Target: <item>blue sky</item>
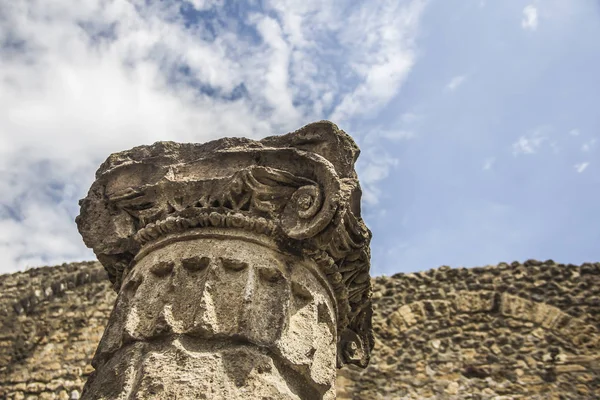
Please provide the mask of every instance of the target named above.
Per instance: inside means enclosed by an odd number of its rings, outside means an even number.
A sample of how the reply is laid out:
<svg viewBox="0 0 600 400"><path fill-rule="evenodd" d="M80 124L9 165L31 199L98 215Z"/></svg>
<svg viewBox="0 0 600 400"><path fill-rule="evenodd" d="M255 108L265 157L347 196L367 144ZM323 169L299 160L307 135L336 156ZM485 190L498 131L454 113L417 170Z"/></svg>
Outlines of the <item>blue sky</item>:
<svg viewBox="0 0 600 400"><path fill-rule="evenodd" d="M12 272L30 267L94 258L84 246L73 221L78 212L77 200L84 196L100 163L111 153L160 140L201 142L224 136L260 137L292 131L311 121L330 119L355 138L362 150L358 170L364 191L363 214L372 233L372 273L376 275L423 270L443 265L472 266L533 258L576 264L600 260L600 206L600 165L598 159L600 128L600 4L594 0L428 1L263 1L235 2L200 0L177 2L83 0L76 7L64 0L47 3L33 0L26 2L3 2L0 27L0 272Z"/></svg>

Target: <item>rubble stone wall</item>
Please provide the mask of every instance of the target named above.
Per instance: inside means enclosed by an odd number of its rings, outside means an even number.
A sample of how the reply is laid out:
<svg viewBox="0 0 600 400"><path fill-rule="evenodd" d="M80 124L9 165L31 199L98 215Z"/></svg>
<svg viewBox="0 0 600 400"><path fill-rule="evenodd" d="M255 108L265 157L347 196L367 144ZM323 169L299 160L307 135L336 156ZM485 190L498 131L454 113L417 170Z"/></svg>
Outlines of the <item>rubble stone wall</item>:
<svg viewBox="0 0 600 400"><path fill-rule="evenodd" d="M116 296L101 265L95 262L67 264L56 267L44 267L8 275L0 275L0 286L2 293L0 301L0 399L77 399L88 376L92 371L90 361L101 337Z"/></svg>
<svg viewBox="0 0 600 400"><path fill-rule="evenodd" d="M600 398L600 264L566 265L531 260L522 264L516 263L469 269L443 267L425 272L395 275L390 278L381 277L374 279L374 326L376 342L370 366L365 370L346 369L338 374L338 399L585 399Z"/></svg>
<svg viewBox="0 0 600 400"><path fill-rule="evenodd" d="M369 367L365 370L347 366L338 372L338 399L600 399L600 263L577 266L530 260L526 262L467 269L442 267L428 271L373 278L375 346ZM34 269L0 277L0 399L77 399L91 368L90 361L106 324L116 296L100 264L89 262Z"/></svg>

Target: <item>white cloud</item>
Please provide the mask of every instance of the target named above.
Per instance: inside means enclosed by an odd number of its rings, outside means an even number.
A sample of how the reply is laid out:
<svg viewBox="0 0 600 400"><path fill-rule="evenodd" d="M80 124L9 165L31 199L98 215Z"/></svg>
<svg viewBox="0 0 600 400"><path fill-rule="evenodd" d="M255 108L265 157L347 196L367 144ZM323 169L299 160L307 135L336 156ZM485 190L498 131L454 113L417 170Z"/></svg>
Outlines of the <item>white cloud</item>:
<svg viewBox="0 0 600 400"><path fill-rule="evenodd" d="M267 16L255 16L257 30L262 36L268 48L264 56L269 57L268 64L269 66L265 72L264 79L262 80L264 93L269 104L280 115L275 117L281 121L291 117L295 121L299 123L301 116L299 110L295 109L292 90L289 85L289 70L291 47L285 40L279 24L276 20Z"/></svg>
<svg viewBox="0 0 600 400"><path fill-rule="evenodd" d="M527 5L523 10L523 17L521 23L522 28L525 29L535 31L538 26L538 11L536 7L532 5Z"/></svg>
<svg viewBox="0 0 600 400"><path fill-rule="evenodd" d="M188 0L197 11L207 10L212 8L215 7L222 7L224 1L220 0Z"/></svg>
<svg viewBox="0 0 600 400"><path fill-rule="evenodd" d="M583 152L587 152L591 151L593 147L594 147L597 140L594 138L590 140L582 145L581 149Z"/></svg>
<svg viewBox="0 0 600 400"><path fill-rule="evenodd" d="M406 78L415 61L415 39L421 17L427 1L423 0L398 1L386 0L376 3L366 1L336 0L326 2L315 0L279 0L266 2L275 12L281 24L281 31L291 48L291 71L290 82L294 93L300 97L310 97L315 109L327 113L330 118L340 124L345 125L353 118L373 112L393 98ZM325 37L325 42L336 41L335 45L324 49L322 42ZM340 18L340 12L344 12L344 18Z"/></svg>
<svg viewBox="0 0 600 400"><path fill-rule="evenodd" d="M373 2L366 2L359 6L350 8L351 12L346 18L335 18L336 22L328 22L340 24L340 41L346 46L355 50L349 55L351 72L362 82L349 95L342 99L333 112L331 117L335 120L345 121L351 117L364 114L379 108L393 98L414 64L416 58L415 39L426 2L422 0L415 0L411 2L400 2L393 0L377 2L376 13L371 9ZM369 57L363 56L370 53Z"/></svg>
<svg viewBox="0 0 600 400"><path fill-rule="evenodd" d="M536 154L543 144L547 142L549 147L553 149L554 153L558 153L560 149L557 142L551 139L552 127L551 125L541 125L531 130L527 134L520 136L512 145L513 155L516 156L521 154L525 155L530 154Z"/></svg>
<svg viewBox="0 0 600 400"><path fill-rule="evenodd" d="M572 136L578 136L580 135L580 131L577 129L573 129L569 131L569 134Z"/></svg>
<svg viewBox="0 0 600 400"><path fill-rule="evenodd" d="M486 159L483 166L483 170L490 170L493 166L494 165L496 160L494 157L491 157Z"/></svg>
<svg viewBox="0 0 600 400"><path fill-rule="evenodd" d="M358 166L357 171L363 190L363 198L365 202L370 205L374 205L379 204L381 197L385 195L379 186L380 182L389 176L393 168L397 166L400 161L396 158L391 156L386 152L380 148L368 148L363 150L366 156Z"/></svg>
<svg viewBox="0 0 600 400"><path fill-rule="evenodd" d="M406 124L415 123L413 122L419 121L422 117L423 116L414 113L409 112L402 114L400 117L400 122Z"/></svg>
<svg viewBox="0 0 600 400"><path fill-rule="evenodd" d="M386 121L384 128L381 125L369 127L367 131L358 138L359 145L371 148L369 152L363 152L361 156L363 159L383 152L388 144L387 141L398 142L416 138L420 122L423 116L408 112L402 114L393 121Z"/></svg>
<svg viewBox="0 0 600 400"><path fill-rule="evenodd" d="M387 178L400 161L397 158L390 155L387 150L387 146L392 142L409 141L415 138L417 135L415 131L422 116L412 113L404 113L398 117L392 127L385 129L378 126L371 129L365 134L360 136L358 144L361 148L361 156L357 165L357 171L360 179L363 192L363 198L366 204L373 205L379 204L382 198L386 196L385 192L380 189L383 180ZM380 218L383 214L380 206L375 214ZM372 211L366 218L372 217L374 215Z"/></svg>
<svg viewBox="0 0 600 400"><path fill-rule="evenodd" d="M165 2L86 0L74 7L67 0L10 2L3 10L0 41L6 45L0 48L0 256L0 272L9 272L31 265L90 258L91 254L83 245L72 220L78 212L77 200L84 196L92 181L94 171L110 153L160 140L201 142L221 136L242 136L257 137L294 130L308 121L330 117L351 134L350 116L376 112L395 95L416 59L414 39L425 2L417 0L401 4L391 1L376 4L337 1L325 4L314 0L278 2L249 14L245 19L230 19L222 9L223 1L195 0L191 3L197 10L214 9L218 24L205 19L186 27L179 3ZM386 166L394 165L392 161L369 163L366 172L368 189L375 193ZM340 8L351 10L347 20L334 17Z"/></svg>
<svg viewBox="0 0 600 400"><path fill-rule="evenodd" d="M415 137L415 133L411 131L401 130L392 130L388 131L381 131L379 135L380 137L391 140L395 141L402 140L411 139Z"/></svg>
<svg viewBox="0 0 600 400"><path fill-rule="evenodd" d="M453 91L463 84L466 78L466 76L462 75L458 76L453 77L446 87L448 90Z"/></svg>
<svg viewBox="0 0 600 400"><path fill-rule="evenodd" d="M583 163L579 163L575 165L574 166L574 167L577 173L581 173L588 167L590 163L588 162L581 162Z"/></svg>
<svg viewBox="0 0 600 400"><path fill-rule="evenodd" d="M513 155L526 154L532 154L536 153L539 148L546 138L541 136L532 136L528 137L526 136L522 136L512 145L513 149Z"/></svg>

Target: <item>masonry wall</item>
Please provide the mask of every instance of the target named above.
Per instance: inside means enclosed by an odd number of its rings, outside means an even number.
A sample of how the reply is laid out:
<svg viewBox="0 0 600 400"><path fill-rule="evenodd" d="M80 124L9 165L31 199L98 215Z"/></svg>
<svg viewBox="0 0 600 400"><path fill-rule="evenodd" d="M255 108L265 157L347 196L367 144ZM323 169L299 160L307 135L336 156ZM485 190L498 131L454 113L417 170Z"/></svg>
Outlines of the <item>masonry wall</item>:
<svg viewBox="0 0 600 400"><path fill-rule="evenodd" d="M600 264L566 265L529 260L523 264L517 263L470 269L444 267L414 274L402 274L374 279L374 324L376 345L370 366L366 369L344 368L338 373L338 399L588 399L600 397ZM85 380L91 371L90 361L108 318L115 296L100 265L92 262L40 268L0 277L0 398L17 399L77 399Z"/></svg>
<svg viewBox="0 0 600 400"><path fill-rule="evenodd" d="M0 304L0 398L15 399L77 399L87 377L92 371L90 361L103 332L116 295L110 288L110 283L99 263L85 263L67 264L57 267L45 267L9 275L0 275L0 286L2 293Z"/></svg>
<svg viewBox="0 0 600 400"><path fill-rule="evenodd" d="M452 269L445 267L414 274L399 274L389 278L375 278L375 353L367 370L348 369L339 374L339 399L589 399L600 398L600 264L566 265L530 260L521 265L517 263L470 269Z"/></svg>

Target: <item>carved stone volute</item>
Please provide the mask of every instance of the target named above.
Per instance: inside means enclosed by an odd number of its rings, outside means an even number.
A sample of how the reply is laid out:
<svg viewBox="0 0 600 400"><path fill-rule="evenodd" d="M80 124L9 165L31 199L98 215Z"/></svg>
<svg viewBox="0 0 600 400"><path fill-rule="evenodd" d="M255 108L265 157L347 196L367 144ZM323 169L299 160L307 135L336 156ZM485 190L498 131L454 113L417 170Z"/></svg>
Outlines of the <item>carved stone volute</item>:
<svg viewBox="0 0 600 400"><path fill-rule="evenodd" d="M118 369L119 352L139 352L138 370L148 363L159 342L169 338L167 348L190 355L214 350L225 361L229 355L226 345L231 339L238 358L247 353L249 361L261 358L252 352L268 351L269 361L261 367L250 363L250 371L277 370L293 394L278 393L274 398L334 398L331 361L339 367L349 363L366 367L372 346L369 264L370 233L360 217L360 187L353 167L360 151L350 137L328 120L310 124L294 132L257 141L229 137L202 144L160 142L111 155L101 166L87 197L80 202L81 212L76 221L86 245L94 250L120 295L93 362L97 370L87 391L98 390L104 364ZM153 374L141 372L120 386L136 393L149 389L141 383ZM297 380L311 380L312 389L304 393L290 382ZM255 383L269 393L267 379L258 377ZM164 382L158 391L167 395L173 383ZM196 348L198 338L214 347ZM213 397L239 395L226 391ZM313 341L302 346L301 338ZM253 386L244 380L239 387Z"/></svg>

